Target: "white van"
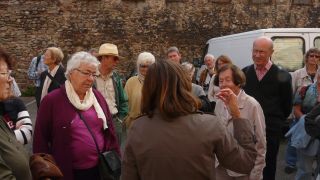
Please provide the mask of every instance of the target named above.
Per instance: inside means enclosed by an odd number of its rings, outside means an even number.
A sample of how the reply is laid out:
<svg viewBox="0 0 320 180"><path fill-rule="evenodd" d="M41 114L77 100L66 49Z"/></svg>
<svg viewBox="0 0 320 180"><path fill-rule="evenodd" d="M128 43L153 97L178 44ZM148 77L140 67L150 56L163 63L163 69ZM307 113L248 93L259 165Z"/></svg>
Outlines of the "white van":
<svg viewBox="0 0 320 180"><path fill-rule="evenodd" d="M253 63L252 61L251 54L253 41L257 38L261 36L265 36L269 37L273 40L274 44L274 52L272 58L273 63L274 63L289 71L293 71L303 67L303 56L308 49L314 47L320 48L320 28L272 28L268 29L263 29L241 33L219 37L208 40L206 44L203 56L208 53L213 54L216 58L223 54L228 55L232 60L234 64L241 68L242 68ZM203 57L201 59L203 62Z"/></svg>

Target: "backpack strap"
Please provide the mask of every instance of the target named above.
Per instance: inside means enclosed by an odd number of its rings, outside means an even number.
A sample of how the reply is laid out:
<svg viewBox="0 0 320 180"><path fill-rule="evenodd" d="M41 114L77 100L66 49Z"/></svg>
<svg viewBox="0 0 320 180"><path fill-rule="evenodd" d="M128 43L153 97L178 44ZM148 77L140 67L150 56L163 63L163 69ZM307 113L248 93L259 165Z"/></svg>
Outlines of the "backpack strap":
<svg viewBox="0 0 320 180"><path fill-rule="evenodd" d="M34 69L37 69L41 59L41 55L40 55L38 56L37 57L36 68Z"/></svg>
<svg viewBox="0 0 320 180"><path fill-rule="evenodd" d="M45 75L50 78L52 82L56 84L58 86L62 85L55 79L54 78L48 71L45 71Z"/></svg>

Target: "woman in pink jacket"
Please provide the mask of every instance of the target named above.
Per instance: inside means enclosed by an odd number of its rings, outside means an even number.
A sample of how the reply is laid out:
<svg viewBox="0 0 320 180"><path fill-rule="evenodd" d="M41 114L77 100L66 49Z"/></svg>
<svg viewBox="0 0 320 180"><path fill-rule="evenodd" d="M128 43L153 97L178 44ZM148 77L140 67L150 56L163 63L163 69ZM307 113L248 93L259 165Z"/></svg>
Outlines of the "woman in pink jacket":
<svg viewBox="0 0 320 180"><path fill-rule="evenodd" d="M257 151L257 156L255 160L255 165L249 174L244 174L236 173L226 168L221 165L216 165L217 173L217 179L222 180L258 180L262 179L262 173L265 166L266 141L265 132L265 120L264 116L263 111L259 103L252 97L248 95L241 89L245 83L245 76L241 70L237 66L233 65L225 65L218 71L217 76L214 82L216 86L219 86L222 91L234 94L237 96L237 102L240 112L240 117L245 118L251 120L251 125L253 129L255 138L255 147ZM218 100L216 106L215 113L223 122L231 133L233 132L235 127L233 125L230 110L230 106L225 103L224 97L218 96Z"/></svg>

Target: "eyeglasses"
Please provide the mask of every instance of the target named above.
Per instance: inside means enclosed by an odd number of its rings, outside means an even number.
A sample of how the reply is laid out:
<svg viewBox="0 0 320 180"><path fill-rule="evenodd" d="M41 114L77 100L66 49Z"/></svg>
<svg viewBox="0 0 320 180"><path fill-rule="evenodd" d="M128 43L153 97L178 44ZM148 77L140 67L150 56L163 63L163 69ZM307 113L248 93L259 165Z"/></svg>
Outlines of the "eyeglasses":
<svg viewBox="0 0 320 180"><path fill-rule="evenodd" d="M312 54L308 56L311 58L320 58L320 56L318 55L317 55Z"/></svg>
<svg viewBox="0 0 320 180"><path fill-rule="evenodd" d="M140 64L139 67L142 68L148 68L149 66L150 65L146 65Z"/></svg>
<svg viewBox="0 0 320 180"><path fill-rule="evenodd" d="M0 75L5 78L8 79L10 79L12 71L13 70L9 70L6 72L1 72Z"/></svg>
<svg viewBox="0 0 320 180"><path fill-rule="evenodd" d="M92 77L91 76L95 79L99 76L94 73L86 72L85 72L79 69L74 69L76 70L82 74L83 75L88 77Z"/></svg>

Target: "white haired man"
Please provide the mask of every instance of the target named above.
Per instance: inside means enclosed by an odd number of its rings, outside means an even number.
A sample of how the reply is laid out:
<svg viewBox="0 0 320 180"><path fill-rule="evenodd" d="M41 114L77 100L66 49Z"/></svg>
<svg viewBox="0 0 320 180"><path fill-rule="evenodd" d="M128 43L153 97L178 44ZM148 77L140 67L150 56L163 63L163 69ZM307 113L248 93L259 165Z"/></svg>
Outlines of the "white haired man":
<svg viewBox="0 0 320 180"><path fill-rule="evenodd" d="M211 79L215 73L215 59L213 55L211 54L207 54L204 58L204 64L206 65L206 69L205 69L201 72L199 81L199 85L202 86L207 96Z"/></svg>

